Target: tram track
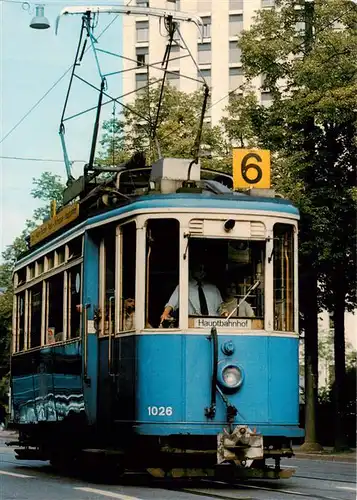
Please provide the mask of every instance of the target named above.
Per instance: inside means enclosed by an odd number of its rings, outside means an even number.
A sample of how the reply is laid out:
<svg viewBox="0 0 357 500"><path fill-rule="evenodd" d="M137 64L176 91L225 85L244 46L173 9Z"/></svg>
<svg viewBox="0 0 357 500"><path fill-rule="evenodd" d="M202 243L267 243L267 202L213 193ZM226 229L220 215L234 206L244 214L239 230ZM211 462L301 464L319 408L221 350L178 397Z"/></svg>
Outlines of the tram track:
<svg viewBox="0 0 357 500"><path fill-rule="evenodd" d="M298 491L264 486L263 484L232 483L221 481L212 481L204 479L205 480L200 480L205 483L205 487L189 488L161 488L164 489L168 489L171 491L184 492L204 498L216 498L222 500L262 500L259 497L247 495L246 492L240 491L238 490L247 489L272 492L272 493L290 496L294 496L304 498L312 498L318 500L342 500L338 497L315 494L312 497L311 493L305 493ZM220 486L232 489L237 487L237 495L206 491L211 487L216 488ZM341 483L345 483L348 481L341 481Z"/></svg>
<svg viewBox="0 0 357 500"><path fill-rule="evenodd" d="M267 485L266 482L262 483L257 483L253 480L241 482L228 482L219 480L201 479L196 479L189 486L183 482L180 487L173 482L171 485L165 484L161 480L145 481L139 485L144 486L148 486L153 489L157 488L163 490L174 492L183 492L203 498L211 498L221 500L261 500L261 497L254 495L253 490L270 492L277 495L282 495L299 497L303 498L312 498L318 500L340 500L340 498L328 495L314 494L297 491L295 488L292 490L285 487L281 488L281 483L274 485ZM319 481L326 481L343 484L357 484L353 481L349 480L328 479L318 476L294 475L295 478ZM33 470L37 469L15 460L9 460L3 459L0 455L0 463L7 464L23 468L27 468ZM129 484L133 484L133 480L127 477L118 483L124 484L129 480ZM235 490L234 493L230 491L225 492L225 490ZM44 475L49 475L47 470ZM138 486L137 481L134 482ZM253 492L251 494L247 490Z"/></svg>

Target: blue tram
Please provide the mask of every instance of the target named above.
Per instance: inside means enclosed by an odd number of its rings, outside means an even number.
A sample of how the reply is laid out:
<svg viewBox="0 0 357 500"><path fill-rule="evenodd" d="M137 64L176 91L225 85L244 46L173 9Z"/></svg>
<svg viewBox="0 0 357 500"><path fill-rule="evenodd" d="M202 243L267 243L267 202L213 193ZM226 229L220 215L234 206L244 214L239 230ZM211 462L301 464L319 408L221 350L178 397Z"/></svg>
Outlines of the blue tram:
<svg viewBox="0 0 357 500"><path fill-rule="evenodd" d="M11 361L11 387L13 420L19 431L17 458L72 461L95 456L100 460L114 463L124 469L146 470L155 476L215 476L228 471L235 477L288 477L292 471L280 468L280 458L292 456L291 439L303 435L298 423L298 349L297 238L298 210L289 202L269 191L260 196L232 191L230 176L205 170L187 160L161 159L151 167L126 165L113 176L112 192L106 179L103 191L98 186L79 195L79 202L70 203L31 235L31 249L16 264L14 275L13 351ZM267 465L267 458L276 460L272 468Z"/></svg>

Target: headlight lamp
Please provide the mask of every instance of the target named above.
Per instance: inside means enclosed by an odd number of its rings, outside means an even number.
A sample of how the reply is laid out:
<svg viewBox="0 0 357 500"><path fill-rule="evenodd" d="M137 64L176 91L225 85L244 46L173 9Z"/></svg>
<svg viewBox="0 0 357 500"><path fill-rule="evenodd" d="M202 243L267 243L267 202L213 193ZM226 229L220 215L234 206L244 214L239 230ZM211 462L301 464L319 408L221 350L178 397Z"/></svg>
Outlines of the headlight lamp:
<svg viewBox="0 0 357 500"><path fill-rule="evenodd" d="M218 378L221 385L225 388L229 390L237 390L242 385L244 377L243 370L239 366L232 364L224 365L219 372Z"/></svg>

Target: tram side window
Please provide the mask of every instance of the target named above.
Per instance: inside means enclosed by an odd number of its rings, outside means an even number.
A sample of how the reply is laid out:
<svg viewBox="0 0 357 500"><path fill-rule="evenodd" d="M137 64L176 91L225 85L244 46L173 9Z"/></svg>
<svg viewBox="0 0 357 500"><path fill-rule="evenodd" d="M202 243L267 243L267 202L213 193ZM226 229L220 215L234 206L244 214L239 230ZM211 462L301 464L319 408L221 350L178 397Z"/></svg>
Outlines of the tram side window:
<svg viewBox="0 0 357 500"><path fill-rule="evenodd" d="M122 282L121 287L121 302L120 309L121 313L120 324L120 331L129 331L135 329L135 302L136 280L136 222L131 222L122 226L122 245L121 250L122 252L121 267Z"/></svg>
<svg viewBox="0 0 357 500"><path fill-rule="evenodd" d="M81 289L82 285L81 280L81 265L77 265L69 269L68 274L68 315L69 319L68 334L68 338L75 338L80 336L80 307L76 307L81 305Z"/></svg>
<svg viewBox="0 0 357 500"><path fill-rule="evenodd" d="M16 323L16 338L15 351L21 351L24 349L25 341L25 292L20 292L22 293L17 294L16 305L17 322Z"/></svg>
<svg viewBox="0 0 357 500"><path fill-rule="evenodd" d="M64 274L60 273L50 278L46 283L47 291L48 316L47 319L47 335L46 342L51 343L64 340L63 331L63 306Z"/></svg>
<svg viewBox="0 0 357 500"><path fill-rule="evenodd" d="M163 310L173 292L178 296L179 272L179 221L174 219L153 219L148 221L147 228L146 263L146 294L145 323L147 328L157 328L160 324L160 318ZM178 308L175 308L172 314L175 327L178 327Z"/></svg>
<svg viewBox="0 0 357 500"><path fill-rule="evenodd" d="M30 289L30 346L31 348L40 346L41 344L42 314L42 297L43 283L41 282Z"/></svg>
<svg viewBox="0 0 357 500"><path fill-rule="evenodd" d="M278 331L294 331L294 237L293 226L284 224L275 224L274 229L274 328Z"/></svg>
<svg viewBox="0 0 357 500"><path fill-rule="evenodd" d="M116 251L116 237L115 230L104 239L104 259L105 263L104 280L104 302L103 306L104 324L102 335L103 334L108 336L110 328L112 333L114 332L115 310L115 273Z"/></svg>

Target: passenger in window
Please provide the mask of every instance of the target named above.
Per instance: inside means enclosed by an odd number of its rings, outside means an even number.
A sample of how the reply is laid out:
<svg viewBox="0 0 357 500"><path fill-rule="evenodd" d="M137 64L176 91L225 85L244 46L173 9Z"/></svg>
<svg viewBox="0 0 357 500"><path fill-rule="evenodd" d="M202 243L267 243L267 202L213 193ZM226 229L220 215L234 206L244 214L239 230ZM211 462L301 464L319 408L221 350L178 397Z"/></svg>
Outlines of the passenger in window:
<svg viewBox="0 0 357 500"><path fill-rule="evenodd" d="M240 302L240 299L237 293L237 288L235 282L231 282L226 286L225 299L221 307L221 315L228 317L233 311L233 316L244 317L254 317L255 315L253 309L247 301Z"/></svg>
<svg viewBox="0 0 357 500"><path fill-rule="evenodd" d="M203 264L195 263L190 270L189 287L189 302L188 311L189 315L206 316L220 316L220 309L223 301L220 291L214 284L210 283L206 280L206 272ZM179 286L177 286L166 305L162 315L161 316L161 323L171 318L171 312L176 311L179 306Z"/></svg>
<svg viewBox="0 0 357 500"><path fill-rule="evenodd" d="M134 330L135 328L135 301L133 298L129 298L125 300L124 301L124 321L123 330Z"/></svg>

